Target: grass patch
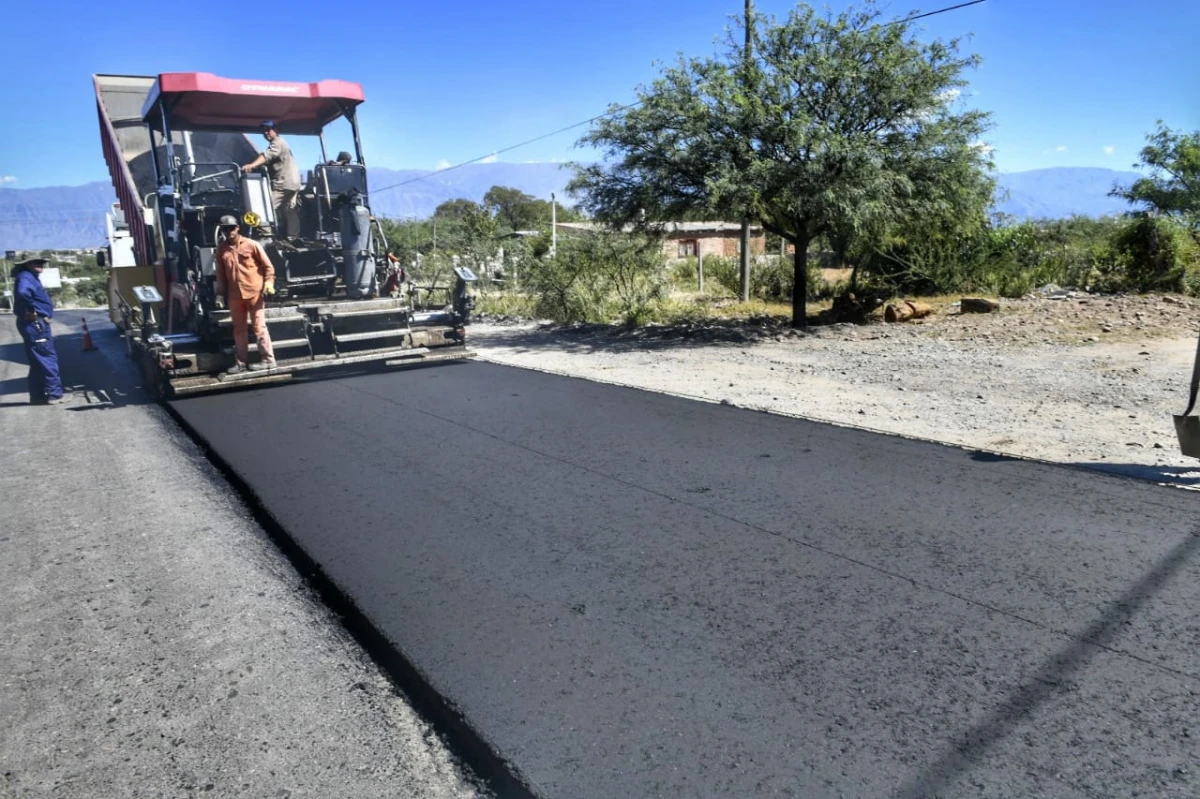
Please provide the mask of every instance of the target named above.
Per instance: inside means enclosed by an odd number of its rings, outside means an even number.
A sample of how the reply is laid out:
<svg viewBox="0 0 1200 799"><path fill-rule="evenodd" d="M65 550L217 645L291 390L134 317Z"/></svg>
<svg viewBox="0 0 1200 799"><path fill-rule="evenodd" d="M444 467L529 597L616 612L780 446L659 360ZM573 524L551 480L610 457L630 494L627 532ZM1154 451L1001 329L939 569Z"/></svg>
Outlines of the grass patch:
<svg viewBox="0 0 1200 799"><path fill-rule="evenodd" d="M534 299L527 295L516 293L507 293L492 292L476 296L476 313L498 316L517 317L533 317L536 303Z"/></svg>

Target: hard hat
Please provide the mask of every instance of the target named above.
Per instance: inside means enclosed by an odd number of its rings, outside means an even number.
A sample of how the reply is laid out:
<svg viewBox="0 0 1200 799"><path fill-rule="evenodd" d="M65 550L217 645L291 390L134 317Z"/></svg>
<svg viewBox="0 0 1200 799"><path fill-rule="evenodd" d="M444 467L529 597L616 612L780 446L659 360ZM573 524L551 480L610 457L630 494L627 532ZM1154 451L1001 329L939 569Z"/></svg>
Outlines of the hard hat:
<svg viewBox="0 0 1200 799"><path fill-rule="evenodd" d="M235 228L239 226L238 220L233 216L229 215L225 215L219 218L218 227L223 228Z"/></svg>
<svg viewBox="0 0 1200 799"><path fill-rule="evenodd" d="M260 128L265 131L266 130L273 130L276 126L274 120L265 120L260 124Z"/></svg>

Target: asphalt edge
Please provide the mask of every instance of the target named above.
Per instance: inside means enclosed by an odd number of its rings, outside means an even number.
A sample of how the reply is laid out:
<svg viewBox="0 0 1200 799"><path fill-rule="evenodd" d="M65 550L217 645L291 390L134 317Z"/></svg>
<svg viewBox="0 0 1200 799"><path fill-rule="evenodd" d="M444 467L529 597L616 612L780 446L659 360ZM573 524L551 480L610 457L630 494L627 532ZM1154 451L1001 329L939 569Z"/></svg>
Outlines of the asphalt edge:
<svg viewBox="0 0 1200 799"><path fill-rule="evenodd" d="M405 696L421 719L428 723L456 756L497 799L540 799L525 784L511 765L468 722L463 714L437 691L421 671L403 655L292 537L241 476L186 420L169 401L158 403L236 492L254 519L330 611L336 615L344 628L391 680L396 688Z"/></svg>
<svg viewBox="0 0 1200 799"><path fill-rule="evenodd" d="M783 411L763 406L744 404L681 392L661 391L634 384L595 377L588 377L538 366L509 363L479 350L475 360L495 365L528 370L544 374L580 380L645 392L734 408L741 410L806 421L827 426L861 431L888 437L935 445L971 454L979 454L999 459L1020 461L1047 466L1065 468L1120 479L1154 484L1166 488L1187 491L1200 491L1200 486L1186 484L1124 470L1104 468L1100 465L1077 462L1056 461L954 442L945 441L875 428L866 425L836 420L818 416Z"/></svg>

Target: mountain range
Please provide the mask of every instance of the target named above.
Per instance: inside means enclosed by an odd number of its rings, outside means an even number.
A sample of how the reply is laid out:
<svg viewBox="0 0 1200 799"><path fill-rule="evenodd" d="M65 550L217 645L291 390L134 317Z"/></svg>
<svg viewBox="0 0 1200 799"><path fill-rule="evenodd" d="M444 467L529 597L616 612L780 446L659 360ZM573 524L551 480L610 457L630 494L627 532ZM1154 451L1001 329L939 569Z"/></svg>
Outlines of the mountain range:
<svg viewBox="0 0 1200 799"><path fill-rule="evenodd" d="M374 213L389 218L425 218L446 199L465 198L478 202L492 186L509 186L546 201L554 191L562 202L571 171L559 163L480 163L434 174L427 170L394 170L371 167L368 176ZM102 247L105 242L105 213L116 198L109 182L94 182L82 185L25 189L0 187L0 250L70 249ZM1083 167L1060 167L996 175L998 187L994 210L1022 219L1055 219L1074 215L1099 216L1121 213L1129 208L1125 201L1107 196L1114 185L1127 185L1141 176L1135 172Z"/></svg>

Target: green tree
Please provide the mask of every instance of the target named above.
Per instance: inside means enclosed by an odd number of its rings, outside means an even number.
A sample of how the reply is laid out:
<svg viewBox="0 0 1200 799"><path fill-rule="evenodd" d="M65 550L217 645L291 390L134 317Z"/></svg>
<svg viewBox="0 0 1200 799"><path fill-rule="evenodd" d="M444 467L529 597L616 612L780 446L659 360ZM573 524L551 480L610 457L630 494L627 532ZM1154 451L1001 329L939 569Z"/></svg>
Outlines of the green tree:
<svg viewBox="0 0 1200 799"><path fill-rule="evenodd" d="M482 273L487 262L495 256L498 250L496 239L498 229L497 220L487 208L482 206L476 206L463 217L463 227L462 254L469 258L476 271Z"/></svg>
<svg viewBox="0 0 1200 799"><path fill-rule="evenodd" d="M803 4L779 25L760 16L752 19L753 61L747 66L744 46L733 41L723 57L679 61L648 88L639 88L636 106L611 111L581 140L607 155L599 164L579 167L569 188L583 196L583 208L602 220L618 223L657 218L676 219L696 209L739 220L749 208L752 219L795 245L794 284L805 287L809 244L823 233L847 242L863 238L882 239L889 230L932 213L948 220L967 212L982 215L990 196L988 151L977 143L989 125L986 113L957 109L957 92L966 85L963 72L979 63L976 55L959 56L960 41L920 43L904 21L885 23L872 3L861 10L825 18ZM793 291L793 326L806 325L806 292Z"/></svg>
<svg viewBox="0 0 1200 799"><path fill-rule="evenodd" d="M460 221L479 208L479 204L464 198L457 198L445 201L437 206L434 212L434 216L441 220L451 220Z"/></svg>
<svg viewBox="0 0 1200 799"><path fill-rule="evenodd" d="M517 189L501 186L494 186L484 195L483 206L492 212L499 226L511 231L526 230L533 230L549 225L551 215L549 202L538 199Z"/></svg>
<svg viewBox="0 0 1200 799"><path fill-rule="evenodd" d="M428 252L451 255L463 255L470 249L470 234L468 230L469 220L475 217L483 210L479 204L465 198L456 198L442 203L436 208L430 222L430 248Z"/></svg>
<svg viewBox="0 0 1200 799"><path fill-rule="evenodd" d="M1150 170L1150 176L1139 179L1127 188L1117 186L1110 192L1111 196L1121 197L1148 210L1173 217L1190 227L1194 235L1200 235L1200 131L1185 134L1173 131L1160 120L1154 133L1147 135L1148 145L1142 149L1137 165Z"/></svg>
<svg viewBox="0 0 1200 799"><path fill-rule="evenodd" d="M494 186L484 195L483 204L495 217L499 228L509 231L523 231L534 230L549 231L552 218L551 202L536 198L518 189L500 186ZM553 212L553 216L560 222L580 221L583 217L577 209L559 202Z"/></svg>
<svg viewBox="0 0 1200 799"><path fill-rule="evenodd" d="M418 256L429 252L432 248L432 223L428 220L405 219L401 220L380 218L379 221L385 237L387 251L397 256L407 267L416 261Z"/></svg>

